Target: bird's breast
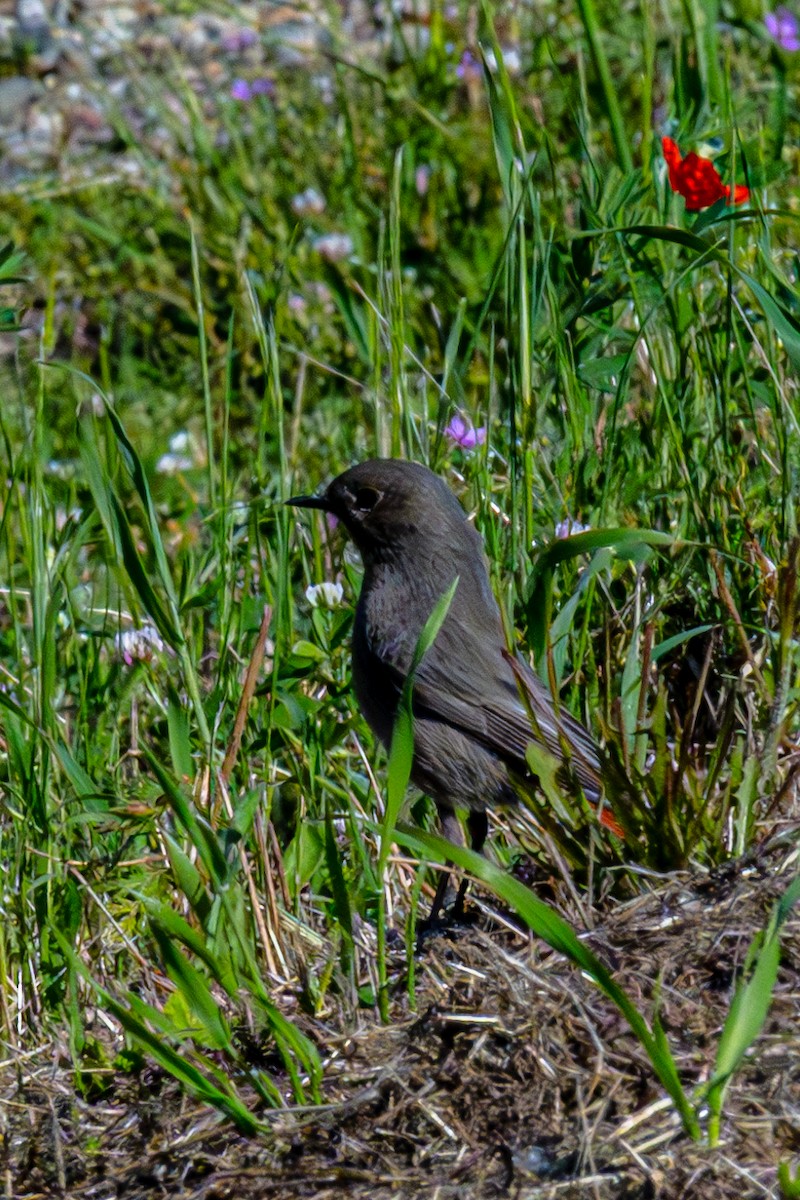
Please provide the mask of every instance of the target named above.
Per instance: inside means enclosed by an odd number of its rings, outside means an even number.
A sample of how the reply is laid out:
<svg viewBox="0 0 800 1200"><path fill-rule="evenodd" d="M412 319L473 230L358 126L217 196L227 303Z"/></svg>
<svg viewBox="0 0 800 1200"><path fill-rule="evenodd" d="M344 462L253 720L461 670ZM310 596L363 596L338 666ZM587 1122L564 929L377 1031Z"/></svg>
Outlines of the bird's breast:
<svg viewBox="0 0 800 1200"><path fill-rule="evenodd" d="M501 632L498 612L480 559L461 562L443 553L437 557L417 555L411 569L403 569L403 563L370 564L365 573L355 617L353 643L353 686L360 709L374 731L388 747L402 687L408 674L422 629L436 605L458 575L458 586L442 626L425 659L429 671L437 670L445 689L452 674L459 676L471 660L481 657L487 644L500 644Z"/></svg>
<svg viewBox="0 0 800 1200"><path fill-rule="evenodd" d="M381 595L365 581L355 614L352 661L353 687L360 710L374 732L388 748L390 742L402 684L407 674L409 663L404 652L405 640L405 628L401 616L392 602L391 594Z"/></svg>

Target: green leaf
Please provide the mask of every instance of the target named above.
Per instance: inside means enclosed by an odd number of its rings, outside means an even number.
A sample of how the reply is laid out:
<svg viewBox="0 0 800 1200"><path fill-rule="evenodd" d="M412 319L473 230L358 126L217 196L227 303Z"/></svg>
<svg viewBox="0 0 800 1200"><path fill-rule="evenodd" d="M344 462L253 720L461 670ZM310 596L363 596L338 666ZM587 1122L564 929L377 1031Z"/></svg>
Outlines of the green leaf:
<svg viewBox="0 0 800 1200"><path fill-rule="evenodd" d="M301 889L312 880L320 866L325 854L324 840L316 824L306 820L300 823L284 855L284 863L287 880L293 893L298 894Z"/></svg>
<svg viewBox="0 0 800 1200"><path fill-rule="evenodd" d="M437 601L420 634L403 688L393 731L388 768L388 796L381 837L381 849L379 859L379 874L382 874L391 843L391 834L400 811L411 772L413 756L413 694L414 674L433 643L447 615L459 582L457 575L447 592Z"/></svg>
<svg viewBox="0 0 800 1200"><path fill-rule="evenodd" d="M215 982L221 986L232 999L238 995L239 982L224 963L213 953L208 936L204 932L189 924L185 918L164 903L138 892L132 892L147 911L151 927L161 939L165 937L177 944L181 944L204 963Z"/></svg>
<svg viewBox="0 0 800 1200"><path fill-rule="evenodd" d="M515 207L517 194L514 183L517 172L514 142L514 128L516 116L512 105L509 111L507 94L504 90L502 97L498 89L491 69L481 48L484 77L488 99L493 141L501 186L507 203L511 209Z"/></svg>
<svg viewBox="0 0 800 1200"><path fill-rule="evenodd" d="M621 375L628 365L630 356L628 352L605 357L601 357L580 363L577 368L578 377L590 386L612 393L616 392Z"/></svg>
<svg viewBox="0 0 800 1200"><path fill-rule="evenodd" d="M206 820L197 813L192 804L188 801L179 787L149 750L144 749L142 753L155 774L176 817L190 838L193 845L199 854L209 874L217 885L223 885L228 879L229 869L224 852L216 835Z"/></svg>
<svg viewBox="0 0 800 1200"><path fill-rule="evenodd" d="M326 660L328 656L327 652L316 645L306 640L301 639L294 643L291 650L291 655L294 665L310 662L321 662Z"/></svg>
<svg viewBox="0 0 800 1200"><path fill-rule="evenodd" d="M613 529L592 530L552 541L539 552L527 583L526 614L526 625L536 660L540 661L545 652L552 607L552 586L555 567L562 562L604 549L610 549L620 557L637 561L653 547L674 549L685 544L670 535L655 530ZM608 559L603 557L592 573L608 565Z"/></svg>
<svg viewBox="0 0 800 1200"><path fill-rule="evenodd" d="M521 917L532 931L554 949L568 957L575 965L591 977L625 1017L649 1058L659 1080L672 1099L687 1132L695 1139L699 1136L697 1118L682 1087L675 1062L664 1037L657 1028L653 1032L628 995L615 981L611 973L577 936L568 924L551 908L523 884L475 852L454 844L439 836L406 826L395 829L395 839L418 855L443 861L452 861L483 882Z"/></svg>
<svg viewBox="0 0 800 1200"><path fill-rule="evenodd" d="M96 814L108 812L109 806L108 800L102 793L98 791L98 787L76 760L69 749L63 741L58 739L53 742L54 751L66 774L75 792L76 797L80 800L87 811Z"/></svg>
<svg viewBox="0 0 800 1200"><path fill-rule="evenodd" d="M800 1195L800 1168L796 1169L793 1176L790 1166L787 1162L783 1161L778 1164L778 1179L780 1190L781 1200L796 1200Z"/></svg>
<svg viewBox="0 0 800 1200"><path fill-rule="evenodd" d="M780 339L794 367L800 370L800 333L787 314L782 304L778 301L755 279L748 273L740 269L736 268L738 274L745 282L762 308L767 319Z"/></svg>
<svg viewBox="0 0 800 1200"><path fill-rule="evenodd" d="M206 928L211 908L211 899L207 893L200 874L193 862L176 840L169 832L165 831L163 835L168 856L176 883L194 911L202 927Z"/></svg>
<svg viewBox="0 0 800 1200"><path fill-rule="evenodd" d="M174 688L170 686L167 713L169 740L173 769L179 779L191 781L194 777L194 762L192 757L188 716L187 710Z"/></svg>
<svg viewBox="0 0 800 1200"><path fill-rule="evenodd" d="M122 560L122 564L146 611L152 619L163 638L176 650L181 644L184 637L168 614L151 583L144 566L126 514L115 492L102 467L90 426L85 422L80 444L82 461L86 470L87 479L97 510L117 558Z"/></svg>
<svg viewBox="0 0 800 1200"><path fill-rule="evenodd" d="M763 1028L771 1003L780 960L780 932L800 894L800 876L796 876L776 905L766 930L756 934L748 952L746 967L754 963L748 979L737 986L720 1038L713 1075L707 1086L708 1102L714 1118L712 1134L717 1128L725 1092L730 1080Z"/></svg>
<svg viewBox="0 0 800 1200"><path fill-rule="evenodd" d="M62 944L63 950L73 969L90 984L105 1009L118 1020L125 1030L157 1062L192 1094L226 1114L241 1132L250 1137L261 1129L261 1125L233 1091L232 1086L219 1071L217 1082L203 1073L145 1023L148 1018L167 1035L167 1031L176 1032L171 1021L152 1006L148 1005L132 992L127 993L128 1006L120 1002L98 984L63 937L55 929L54 934ZM204 1065L213 1074L216 1070L207 1060Z"/></svg>
<svg viewBox="0 0 800 1200"><path fill-rule="evenodd" d="M568 648L568 637L577 607L583 594L591 582L597 575L611 566L613 556L608 547L595 552L587 568L581 572L575 592L562 606L549 628L549 642L552 650L556 681L560 685L565 665ZM537 627L528 631L532 644L545 646L547 642L547 633L543 625L546 615L546 609L537 609ZM538 618L539 611L542 619Z"/></svg>
<svg viewBox="0 0 800 1200"><path fill-rule="evenodd" d="M714 628L714 624L703 624L674 635L653 646L651 653L651 660L655 662L666 656L679 646L695 637L703 634Z"/></svg>
<svg viewBox="0 0 800 1200"><path fill-rule="evenodd" d="M387 802L380 832L380 846L378 858L378 875L381 882L379 893L377 940L378 997L382 1021L388 1021L388 983L386 957L386 923L385 890L382 884L396 823L410 777L413 760L413 688L415 672L433 643L446 617L459 583L457 575L448 590L436 603L419 636L401 695L393 729L388 768Z"/></svg>
<svg viewBox="0 0 800 1200"><path fill-rule="evenodd" d="M180 951L174 941L158 923L152 922L151 928L161 954L162 961L169 976L178 988L187 1006L203 1033L206 1046L213 1049L233 1051L228 1025L203 976Z"/></svg>

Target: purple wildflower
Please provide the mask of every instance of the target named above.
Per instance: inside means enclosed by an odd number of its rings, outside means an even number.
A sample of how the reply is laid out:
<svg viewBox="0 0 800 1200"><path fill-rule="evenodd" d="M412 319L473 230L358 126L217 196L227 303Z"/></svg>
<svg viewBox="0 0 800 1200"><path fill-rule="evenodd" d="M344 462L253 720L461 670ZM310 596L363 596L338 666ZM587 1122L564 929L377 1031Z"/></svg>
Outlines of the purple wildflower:
<svg viewBox="0 0 800 1200"><path fill-rule="evenodd" d="M275 86L273 81L266 77L259 77L252 81L251 90L253 96L266 96L272 98L275 94Z"/></svg>
<svg viewBox="0 0 800 1200"><path fill-rule="evenodd" d="M243 102L248 102L257 96L273 97L275 93L275 86L272 80L266 77L258 77L251 83L242 78L235 79L232 85L230 94L233 99Z"/></svg>
<svg viewBox="0 0 800 1200"><path fill-rule="evenodd" d="M770 36L782 50L791 52L800 50L800 24L796 15L785 6L780 6L773 12L767 13L765 17L765 26Z"/></svg>
<svg viewBox="0 0 800 1200"><path fill-rule="evenodd" d="M223 50L229 53L242 53L256 44L258 37L256 31L248 27L244 27L232 30L223 37L221 43Z"/></svg>
<svg viewBox="0 0 800 1200"><path fill-rule="evenodd" d="M453 417L444 431L445 435L452 443L466 450L471 450L485 442L486 438L486 427L475 428L469 419L457 413Z"/></svg>
<svg viewBox="0 0 800 1200"><path fill-rule="evenodd" d="M481 70L479 62L469 49L465 49L457 66L455 71L457 78L463 81L480 78Z"/></svg>
<svg viewBox="0 0 800 1200"><path fill-rule="evenodd" d="M421 164L416 168L415 175L415 186L418 196L422 197L426 195L428 191L431 175L431 167L426 164Z"/></svg>

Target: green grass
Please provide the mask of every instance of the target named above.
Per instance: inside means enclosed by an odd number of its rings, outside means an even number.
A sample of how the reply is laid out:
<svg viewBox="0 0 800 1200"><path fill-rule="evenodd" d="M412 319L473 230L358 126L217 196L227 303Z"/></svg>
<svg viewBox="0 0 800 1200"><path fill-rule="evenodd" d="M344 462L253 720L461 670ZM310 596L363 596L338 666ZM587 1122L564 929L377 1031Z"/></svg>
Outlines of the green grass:
<svg viewBox="0 0 800 1200"><path fill-rule="evenodd" d="M397 59L355 67L344 53L326 62L331 103L295 71L276 75L276 100L237 105L219 85L199 100L178 64L147 93L153 128L135 137L121 110L111 116L140 173L116 184L42 180L6 193L1 232L25 257L0 260L0 319L35 312L37 332L4 361L0 443L6 487L0 518L0 853L11 877L0 936L1 1023L11 1044L66 1027L79 1081L104 1051L82 1027L81 1002L93 990L139 1046L247 1130L253 1121L236 1089L251 1085L267 1105L318 1098L319 1053L274 1000L275 980L301 979L300 1002L311 1013L333 997L344 1009L387 1002L353 933L356 917L384 931L387 895L403 918L418 900L403 866L388 862L389 835L367 765L381 762L350 697L348 640L359 566L321 522L298 518L280 502L371 454L426 460L456 488L485 538L498 597L542 670L633 779L625 854L598 842L565 797L551 826L580 878L590 844L598 871L620 859L658 869L715 864L750 850L791 812L790 757L799 714L797 620L800 309L797 251L797 62L766 38L760 12L705 3L625 10L583 2L567 12L546 5L516 18L523 71L511 76L501 57L509 17L480 18L485 69L457 77L465 27L435 7L427 45L396 29ZM659 145L667 131L687 150L719 141L722 177L748 180L751 203L690 214L669 189ZM242 1021L277 1048L280 1064L271 1072L251 1069L230 1028ZM485 444L470 453L452 445L444 430L457 410L488 430ZM304 588L333 577L345 584L342 607L310 607ZM291 200L310 186L326 197L324 214L296 216ZM330 262L314 246L334 232L350 238L352 253ZM774 976L763 950L752 975L766 1004ZM725 1045L732 1071L757 1028ZM151 645L123 652L124 635L152 629ZM233 733L250 660L256 687ZM567 519L587 528L562 542L554 530ZM266 608L269 640L252 659ZM721 1065L714 1094L717 1115L727 1079ZM615 873L620 892L638 877ZM777 948L778 917L765 942ZM496 841L504 863L516 849Z"/></svg>

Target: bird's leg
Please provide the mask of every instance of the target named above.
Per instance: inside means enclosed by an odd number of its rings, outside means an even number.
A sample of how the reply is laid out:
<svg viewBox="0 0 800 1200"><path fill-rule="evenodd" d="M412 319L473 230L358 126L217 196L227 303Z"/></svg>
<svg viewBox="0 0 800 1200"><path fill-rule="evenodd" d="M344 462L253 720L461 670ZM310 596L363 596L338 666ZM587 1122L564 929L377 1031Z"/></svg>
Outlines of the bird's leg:
<svg viewBox="0 0 800 1200"><path fill-rule="evenodd" d="M446 894L450 881L451 873L449 869L452 865L449 861L446 865L446 869L440 873L439 880L429 915L424 921L420 923L420 928L424 932L432 928L439 917L439 914L443 906Z"/></svg>
<svg viewBox="0 0 800 1200"><path fill-rule="evenodd" d="M443 907L451 876L452 860L446 860L445 869L440 876L429 916L418 924L418 950L425 937L436 929L442 929L454 922L458 922L464 918L464 900L468 885L468 879L461 880L453 907L445 918L441 918L440 913ZM469 811L467 818L467 828L469 832L471 848L480 854L485 843L488 833L488 816L485 810ZM464 845L463 833L458 819L452 810L440 810L440 825L443 836L458 845Z"/></svg>
<svg viewBox="0 0 800 1200"><path fill-rule="evenodd" d="M483 810L470 810L467 819L467 826L470 836L472 849L478 853L481 853L487 837L489 825L487 812ZM469 881L466 877L461 880L452 911L453 918L460 919L464 914L464 900L468 887Z"/></svg>
<svg viewBox="0 0 800 1200"><path fill-rule="evenodd" d="M424 923L425 929L431 929L436 921L443 906L450 880L452 864L452 860L447 860L445 865L446 869L441 873L429 916ZM456 844L463 844L463 837L460 824L453 810L440 810L440 825L443 836Z"/></svg>

